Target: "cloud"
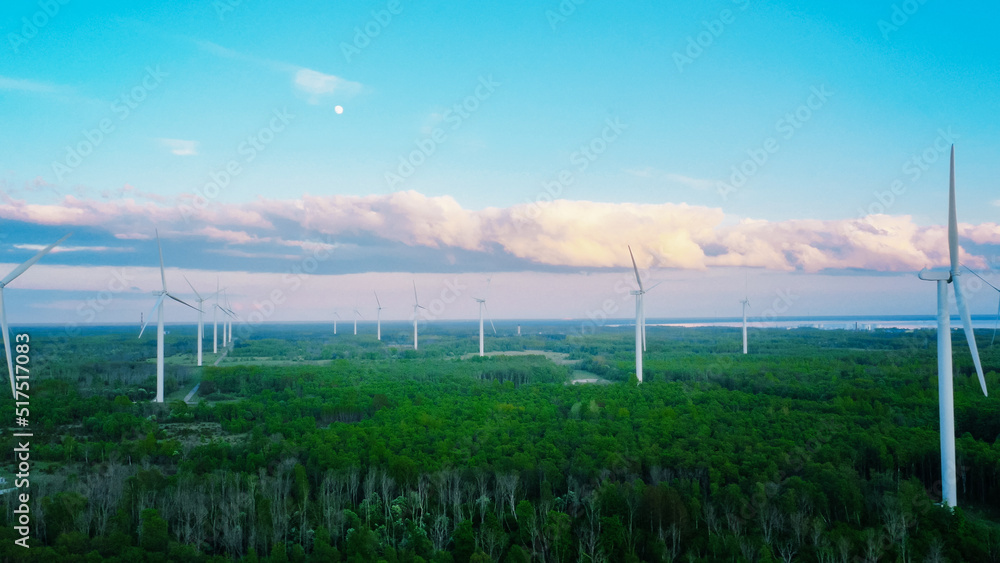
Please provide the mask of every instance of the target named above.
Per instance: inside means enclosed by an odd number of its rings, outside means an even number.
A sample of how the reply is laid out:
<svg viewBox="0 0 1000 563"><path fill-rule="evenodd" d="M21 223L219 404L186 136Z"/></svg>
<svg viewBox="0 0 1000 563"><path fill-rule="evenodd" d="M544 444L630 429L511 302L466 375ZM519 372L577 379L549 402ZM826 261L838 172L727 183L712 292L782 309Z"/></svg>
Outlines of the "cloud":
<svg viewBox="0 0 1000 563"><path fill-rule="evenodd" d="M629 175L639 178L660 180L675 184L680 184L686 187L701 190L711 189L718 183L712 180L695 178L679 174L666 172L650 166L640 168L626 169L623 171Z"/></svg>
<svg viewBox="0 0 1000 563"><path fill-rule="evenodd" d="M61 87L47 83L25 79L18 79L0 75L0 90L29 92L36 93L43 93L50 94L57 93L63 90Z"/></svg>
<svg viewBox="0 0 1000 563"><path fill-rule="evenodd" d="M277 61L245 54L205 40L189 38L186 39L208 53L221 58L240 60L278 72L291 74L293 88L306 96L310 104L316 105L323 101L325 97L333 95L352 96L360 92L362 88L362 84L333 75L281 61Z"/></svg>
<svg viewBox="0 0 1000 563"><path fill-rule="evenodd" d="M193 156L198 154L197 151L198 142L191 140L162 138L158 139L162 145L166 147L172 154L180 156Z"/></svg>
<svg viewBox="0 0 1000 563"><path fill-rule="evenodd" d="M358 93L362 87L359 83L350 81L334 75L325 74L311 69L301 68L294 75L293 83L298 90L308 95L310 104L318 104L324 96L335 94L350 96Z"/></svg>
<svg viewBox="0 0 1000 563"><path fill-rule="evenodd" d="M50 252L53 254L75 252L131 252L135 249L126 247L94 246L69 246L61 245L53 248ZM34 251L36 252L46 248L47 245L35 244L14 244L13 247L18 249Z"/></svg>
<svg viewBox="0 0 1000 563"><path fill-rule="evenodd" d="M452 196L429 196L413 191L361 196L305 194L296 200L261 199L239 204L215 202L182 216L177 206L137 198L137 190L128 185L121 190L131 196L111 201L89 200L68 196L53 205L30 204L6 196L0 204L0 218L44 225L85 225L110 232L118 240L148 239L155 224L165 238L193 237L225 245L224 255L241 258L289 257L280 249L293 248L304 253L343 246L349 255L361 255L376 267L393 268L398 261L429 260L439 265L496 263L531 269L572 268L623 268L632 266L626 248L631 244L640 267L703 270L715 267L755 267L781 271L817 272L851 270L886 272L916 271L925 266L941 266L947 264L947 231L941 226L918 226L910 216L873 215L862 219L769 221L745 219L733 225L719 208L672 203L642 204L560 200L541 204L522 204L505 208L465 209ZM1000 251L1000 224L959 224L961 242L981 253ZM982 267L988 260L963 248L961 259L972 267ZM405 248L420 248L419 255Z"/></svg>

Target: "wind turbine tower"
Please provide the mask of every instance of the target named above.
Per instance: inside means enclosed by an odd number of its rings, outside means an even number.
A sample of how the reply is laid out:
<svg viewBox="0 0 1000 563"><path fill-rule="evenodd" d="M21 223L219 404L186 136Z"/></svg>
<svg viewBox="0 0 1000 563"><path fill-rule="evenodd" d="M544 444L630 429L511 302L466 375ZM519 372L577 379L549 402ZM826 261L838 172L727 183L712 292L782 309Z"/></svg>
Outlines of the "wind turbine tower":
<svg viewBox="0 0 1000 563"><path fill-rule="evenodd" d="M414 294L414 302L413 317L414 315L413 324L414 346L414 350L418 350L418 309L427 309L420 305L418 300L417 293L414 280L413 284Z"/></svg>
<svg viewBox="0 0 1000 563"><path fill-rule="evenodd" d="M747 319L746 310L750 305L748 297L748 292L745 285L745 298L741 301L742 307L742 312L743 320L742 327L743 349L743 354L748 354L747 337Z"/></svg>
<svg viewBox="0 0 1000 563"><path fill-rule="evenodd" d="M937 320L938 374L942 485L942 503L950 507L957 506L957 473L956 469L952 349L948 295L948 284L953 284L956 303L968 344L983 393L988 396L985 380L980 360L967 304L960 280L957 216L956 206L954 145L952 146L951 157L949 192L948 242L949 246L950 270L946 272L932 272L925 269L918 274L921 280L937 282Z"/></svg>
<svg viewBox="0 0 1000 563"><path fill-rule="evenodd" d="M380 318L380 313L382 309L380 302L377 296L377 292L373 292L376 298L377 306L377 340L381 341Z"/></svg>
<svg viewBox="0 0 1000 563"><path fill-rule="evenodd" d="M486 299L484 295L484 298L474 298L475 301L479 303L479 356L484 357L484 310L486 310ZM486 293L488 296L491 279L488 277ZM496 334L495 325L490 317L490 321L494 334Z"/></svg>
<svg viewBox="0 0 1000 563"><path fill-rule="evenodd" d="M156 369L157 381L156 396L154 401L158 403L163 403L164 399L164 318L163 311L164 299L168 297L186 306L196 310L200 310L168 292L166 285L162 253L162 248L158 236L158 232L156 232L156 237L159 254L161 278L162 290L154 293L159 296L151 312L157 312L157 364ZM144 323L140 331L139 338L141 338L147 323Z"/></svg>

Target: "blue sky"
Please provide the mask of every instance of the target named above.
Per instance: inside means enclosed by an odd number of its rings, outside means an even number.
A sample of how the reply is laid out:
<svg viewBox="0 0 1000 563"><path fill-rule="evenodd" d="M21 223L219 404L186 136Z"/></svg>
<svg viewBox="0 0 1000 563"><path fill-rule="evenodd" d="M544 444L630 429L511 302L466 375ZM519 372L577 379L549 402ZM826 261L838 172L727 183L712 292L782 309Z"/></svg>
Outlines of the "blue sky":
<svg viewBox="0 0 1000 563"><path fill-rule="evenodd" d="M913 270L944 263L940 224L945 220L948 145L956 143L963 259L988 273L1000 254L1000 194L995 166L1000 143L995 92L1000 91L994 23L1000 7L926 1L799 5L791 2L495 2L468 4L433 2L296 3L292 6L256 1L66 3L8 2L0 15L0 116L5 127L0 132L0 261L12 267L39 246L72 229L71 249L46 258L50 281L19 280L26 296L11 306L55 322L99 290L113 268L152 268L152 228L159 227L170 266L208 285L217 274L234 279L246 311L282 284L266 277L289 272L320 245L333 253L311 273L318 289L301 291L274 319L318 318L309 300L347 309L385 279L385 293L399 291L398 319L407 316L406 280L421 279L433 295L452 274L480 282L492 274L512 288L505 316L580 317L607 299L628 263L627 243L651 277L674 280L677 290L646 304L651 315L729 316L713 294L681 280L717 279L735 303L747 273L758 278L762 297L799 284L814 314L919 313L933 311L933 291L911 280ZM130 319L156 283L138 282L101 313L105 321ZM574 285L578 293L546 289L521 299L516 291L531 279L545 288ZM442 319L475 315L474 301L448 309ZM838 290L863 296L851 306L831 297ZM983 314L996 308L985 293L973 306ZM897 280L900 292L886 300L884 279ZM681 299L684 287L698 297Z"/></svg>

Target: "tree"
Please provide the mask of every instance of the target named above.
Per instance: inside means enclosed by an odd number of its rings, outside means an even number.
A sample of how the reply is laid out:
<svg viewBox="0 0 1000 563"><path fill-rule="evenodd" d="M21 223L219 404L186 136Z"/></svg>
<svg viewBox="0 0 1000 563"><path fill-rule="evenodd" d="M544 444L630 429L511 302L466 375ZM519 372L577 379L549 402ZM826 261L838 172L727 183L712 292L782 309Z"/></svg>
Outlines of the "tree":
<svg viewBox="0 0 1000 563"><path fill-rule="evenodd" d="M151 552L166 552L168 544L168 528L167 521L160 517L156 509L149 508L142 511L141 516L141 525L139 539L140 546L144 551Z"/></svg>

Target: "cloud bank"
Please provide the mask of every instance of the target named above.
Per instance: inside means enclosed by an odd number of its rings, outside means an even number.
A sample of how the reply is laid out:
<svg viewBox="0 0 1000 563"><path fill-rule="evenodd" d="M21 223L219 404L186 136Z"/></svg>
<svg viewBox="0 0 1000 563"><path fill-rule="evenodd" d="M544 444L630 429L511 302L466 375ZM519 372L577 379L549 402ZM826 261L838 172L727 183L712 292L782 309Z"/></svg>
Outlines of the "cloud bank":
<svg viewBox="0 0 1000 563"><path fill-rule="evenodd" d="M619 268L631 266L625 245L631 245L640 267L702 270L713 267L754 267L780 271L817 272L843 270L902 272L947 264L946 230L941 226L918 226L910 216L871 215L863 219L770 221L747 219L732 224L721 209L677 203L642 204L560 200L502 208L466 209L450 196L431 197L412 191L360 196L306 194L295 200L260 199L240 204L209 202L197 208L188 197L168 204L129 188L115 201L66 196L55 204L33 204L4 195L0 204L0 218L41 225L86 226L105 231L123 242L148 238L151 225L158 225L163 238L196 239L225 244L231 255L252 258L257 246L262 254L278 245L299 251L316 244L336 245L347 239L356 245L391 243L447 254L458 250L486 255L514 257L530 265L581 268ZM983 267L1000 255L1000 224L985 223L977 225L961 224L962 261L972 267Z"/></svg>

